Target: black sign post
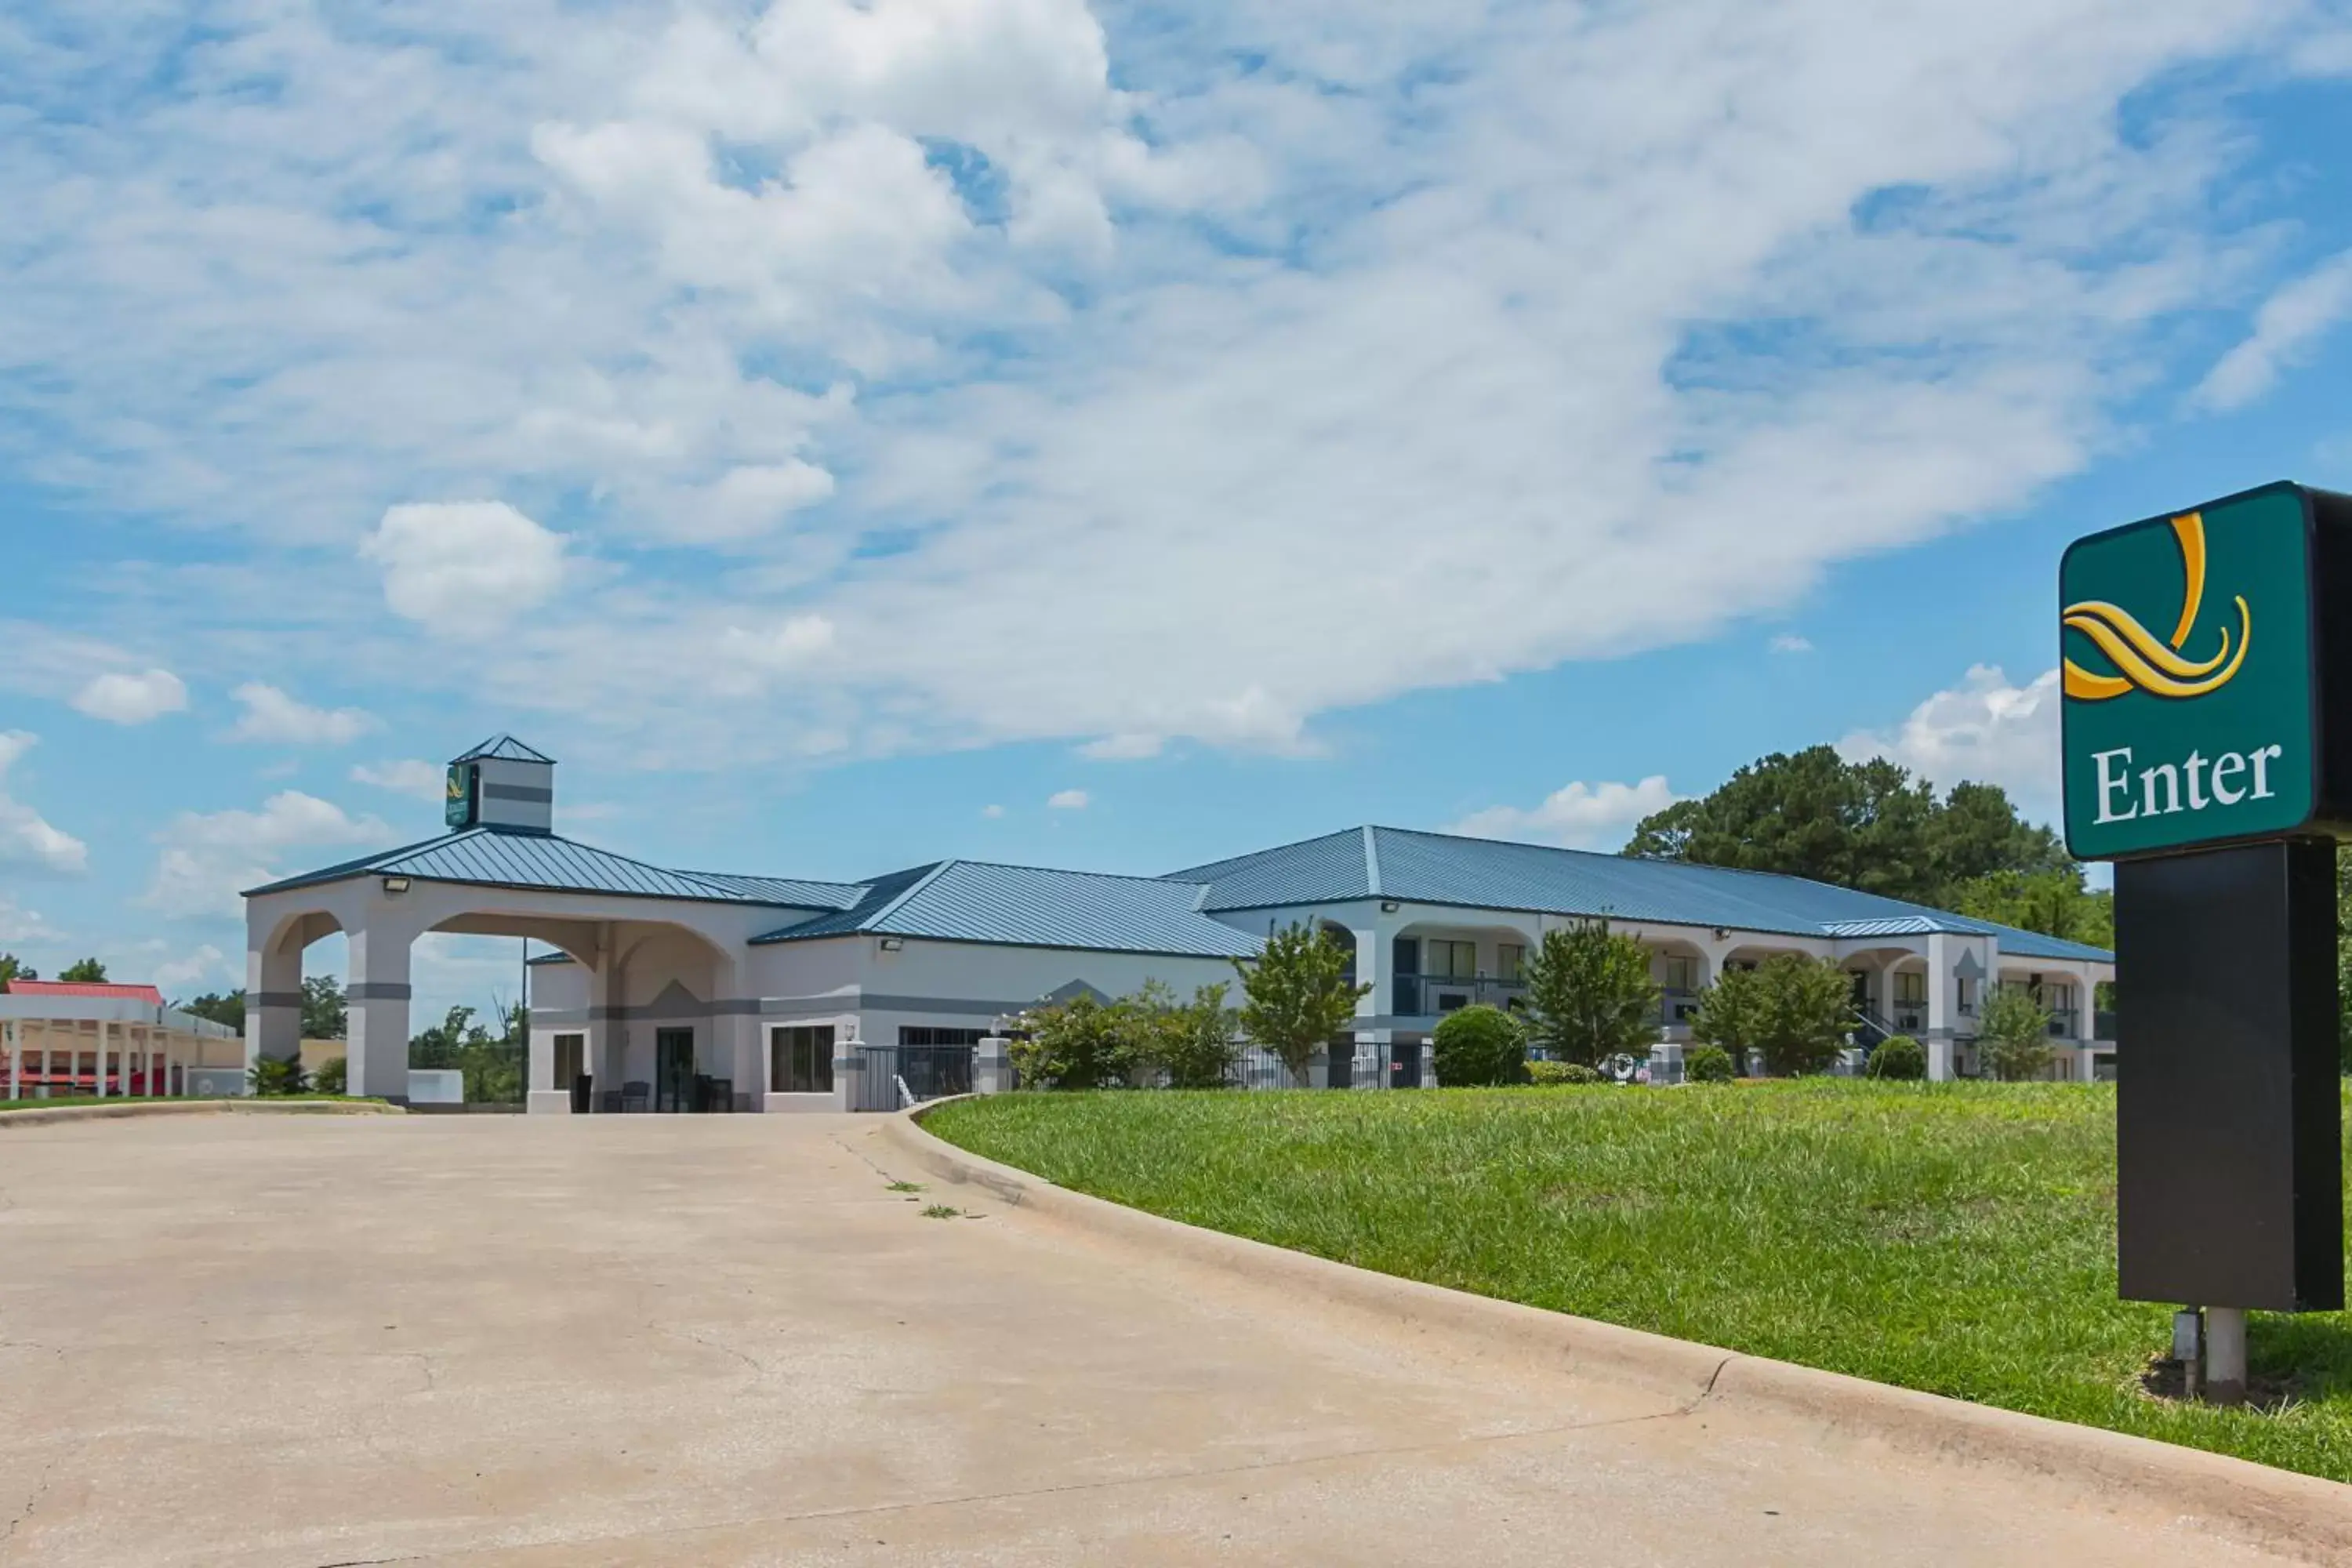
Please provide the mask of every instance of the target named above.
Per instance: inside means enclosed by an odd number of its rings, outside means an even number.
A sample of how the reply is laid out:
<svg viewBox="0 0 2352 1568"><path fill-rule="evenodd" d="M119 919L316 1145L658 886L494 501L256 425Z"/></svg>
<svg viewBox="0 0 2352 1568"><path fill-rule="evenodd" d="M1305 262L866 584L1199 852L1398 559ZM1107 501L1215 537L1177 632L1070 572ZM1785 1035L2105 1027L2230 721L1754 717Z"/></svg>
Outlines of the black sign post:
<svg viewBox="0 0 2352 1568"><path fill-rule="evenodd" d="M2282 484L2086 538L2069 549L2061 573L2067 839L2080 858L2115 859L2117 1014L2118 1279L2123 1298L2185 1304L2204 1313L2178 1342L2216 1401L2244 1395L2244 1310L2339 1310L2344 1304L2343 1181L2338 1075L2335 840L2352 836L2352 500Z"/></svg>

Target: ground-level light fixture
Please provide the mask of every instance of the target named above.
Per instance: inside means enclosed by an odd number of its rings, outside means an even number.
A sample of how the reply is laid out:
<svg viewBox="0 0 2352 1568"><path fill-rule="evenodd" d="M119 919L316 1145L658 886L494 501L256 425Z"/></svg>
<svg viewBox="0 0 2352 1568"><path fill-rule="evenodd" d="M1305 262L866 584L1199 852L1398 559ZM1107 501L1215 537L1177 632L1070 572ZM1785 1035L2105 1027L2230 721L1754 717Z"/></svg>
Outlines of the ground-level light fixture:
<svg viewBox="0 0 2352 1568"><path fill-rule="evenodd" d="M883 936L879 942L879 948L885 952L899 952L903 947L903 939L896 936Z"/></svg>
<svg viewBox="0 0 2352 1568"><path fill-rule="evenodd" d="M382 886L384 892L388 895L395 896L405 893L410 888L411 880L407 876L387 876L382 879Z"/></svg>

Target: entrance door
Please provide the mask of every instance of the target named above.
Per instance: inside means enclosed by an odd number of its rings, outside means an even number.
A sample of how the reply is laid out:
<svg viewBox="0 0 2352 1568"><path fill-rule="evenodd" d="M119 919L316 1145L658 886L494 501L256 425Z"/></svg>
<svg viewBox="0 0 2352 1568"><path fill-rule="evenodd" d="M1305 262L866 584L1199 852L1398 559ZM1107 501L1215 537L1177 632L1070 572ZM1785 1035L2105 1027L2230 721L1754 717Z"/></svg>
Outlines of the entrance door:
<svg viewBox="0 0 2352 1568"><path fill-rule="evenodd" d="M694 1064L693 1030L682 1028L662 1028L656 1032L656 1053L655 1110L658 1112L686 1112L694 1110Z"/></svg>

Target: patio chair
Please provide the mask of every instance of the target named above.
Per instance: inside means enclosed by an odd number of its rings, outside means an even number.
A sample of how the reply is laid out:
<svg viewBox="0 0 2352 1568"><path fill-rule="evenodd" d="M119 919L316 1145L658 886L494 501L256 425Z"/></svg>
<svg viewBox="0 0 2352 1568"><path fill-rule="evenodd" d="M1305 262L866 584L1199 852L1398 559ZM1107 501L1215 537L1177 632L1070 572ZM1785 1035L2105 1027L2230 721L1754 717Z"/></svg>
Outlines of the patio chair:
<svg viewBox="0 0 2352 1568"><path fill-rule="evenodd" d="M625 1113L649 1112L651 1109L651 1083L645 1080L629 1080L625 1083L621 1094L621 1110Z"/></svg>

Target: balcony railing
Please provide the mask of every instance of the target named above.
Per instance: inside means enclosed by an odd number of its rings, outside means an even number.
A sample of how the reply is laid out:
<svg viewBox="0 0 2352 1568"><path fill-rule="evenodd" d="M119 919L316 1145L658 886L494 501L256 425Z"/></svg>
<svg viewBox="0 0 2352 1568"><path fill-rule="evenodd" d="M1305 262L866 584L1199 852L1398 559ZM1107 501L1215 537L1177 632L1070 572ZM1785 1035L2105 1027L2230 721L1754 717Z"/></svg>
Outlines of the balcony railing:
<svg viewBox="0 0 2352 1568"><path fill-rule="evenodd" d="M1653 1020L1665 1026L1687 1025L1697 1011L1699 1002L1698 992L1667 987L1662 991L1658 1007Z"/></svg>
<svg viewBox="0 0 2352 1568"><path fill-rule="evenodd" d="M1522 1006L1526 987L1524 982L1484 977L1465 978L1400 974L1391 979L1392 1011L1399 1016L1434 1016L1478 1004L1507 1008Z"/></svg>
<svg viewBox="0 0 2352 1568"><path fill-rule="evenodd" d="M2050 1015L2048 1031L2053 1037L2071 1039L2076 1037L2078 1032L2077 1013L2070 1009L2061 1010L2053 1010Z"/></svg>
<svg viewBox="0 0 2352 1568"><path fill-rule="evenodd" d="M1927 1006L1924 1002L1911 1003L1897 1001L1893 1007L1893 1025L1896 1032L1908 1035L1916 1035L1927 1027Z"/></svg>

